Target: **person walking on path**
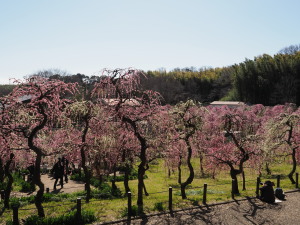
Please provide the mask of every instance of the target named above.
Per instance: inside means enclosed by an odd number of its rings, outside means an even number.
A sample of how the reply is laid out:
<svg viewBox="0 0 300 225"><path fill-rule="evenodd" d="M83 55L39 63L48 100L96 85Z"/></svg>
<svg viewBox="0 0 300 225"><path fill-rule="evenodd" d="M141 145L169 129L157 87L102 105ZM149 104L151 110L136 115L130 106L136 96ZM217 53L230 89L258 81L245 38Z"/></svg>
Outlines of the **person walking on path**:
<svg viewBox="0 0 300 225"><path fill-rule="evenodd" d="M66 183L68 183L68 179L69 167L69 161L64 157L62 157L62 162L63 166L64 176L63 174Z"/></svg>
<svg viewBox="0 0 300 225"><path fill-rule="evenodd" d="M63 181L64 169L63 164L61 158L58 158L58 162L56 162L51 171L51 173L52 173L55 180L53 189L56 190L56 186L59 179L60 181L61 188L63 188Z"/></svg>

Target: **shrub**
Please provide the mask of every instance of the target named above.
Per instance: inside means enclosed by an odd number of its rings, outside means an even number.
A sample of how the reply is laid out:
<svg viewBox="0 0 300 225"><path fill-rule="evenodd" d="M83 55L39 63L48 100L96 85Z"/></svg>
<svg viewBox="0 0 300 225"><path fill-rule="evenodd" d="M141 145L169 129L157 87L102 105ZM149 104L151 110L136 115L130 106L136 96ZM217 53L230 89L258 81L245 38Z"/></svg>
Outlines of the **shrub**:
<svg viewBox="0 0 300 225"><path fill-rule="evenodd" d="M121 197L122 195L121 191L118 189L112 189L110 185L106 183L101 183L100 180L94 177L93 176L90 180L90 184L98 189L98 190L95 191L95 190L92 191L91 196L92 198L105 199L116 197ZM77 181L84 181L85 179L83 173L81 177L79 177L79 174L73 174L70 179Z"/></svg>
<svg viewBox="0 0 300 225"><path fill-rule="evenodd" d="M115 179L116 182L120 182L125 180L125 176L123 175L119 175L121 176L116 176ZM129 175L128 179L131 180L135 180L139 177L136 175ZM113 176L109 176L107 180L110 181L111 181L115 178ZM149 177L146 175L144 175L144 179L146 179Z"/></svg>
<svg viewBox="0 0 300 225"><path fill-rule="evenodd" d="M122 193L121 193L120 189L115 189L115 190L111 188L111 186L106 183L103 183L99 186L97 186L98 190L92 190L92 197L99 199L107 199L117 197L122 197Z"/></svg>
<svg viewBox="0 0 300 225"><path fill-rule="evenodd" d="M27 182L23 180L20 181L21 189L20 191L23 192L30 192L35 191L36 188L34 184Z"/></svg>
<svg viewBox="0 0 300 225"><path fill-rule="evenodd" d="M136 205L132 205L131 216L136 217L138 214L138 207ZM123 217L127 217L128 215L128 209L127 207L123 209L121 213L122 218Z"/></svg>
<svg viewBox="0 0 300 225"><path fill-rule="evenodd" d="M81 173L81 175L78 173L74 173L76 174L72 174L70 177L70 179L76 181L80 181L85 182L85 177L84 173Z"/></svg>
<svg viewBox="0 0 300 225"><path fill-rule="evenodd" d="M6 225L14 225L12 220L8 220L7 222L6 220Z"/></svg>
<svg viewBox="0 0 300 225"><path fill-rule="evenodd" d="M24 225L63 225L84 224L91 223L97 220L96 219L96 218L93 211L87 211L83 210L82 213L82 219L81 223L78 223L78 220L76 216L76 211L73 211L69 213L56 217L41 218L36 215L30 216L24 220Z"/></svg>
<svg viewBox="0 0 300 225"><path fill-rule="evenodd" d="M159 212L164 211L165 211L165 208L162 202L156 202L154 206L154 210L161 211Z"/></svg>
<svg viewBox="0 0 300 225"><path fill-rule="evenodd" d="M20 207L20 203L18 198L14 197L10 198L10 206L13 207Z"/></svg>
<svg viewBox="0 0 300 225"><path fill-rule="evenodd" d="M92 177L90 181L91 185L97 188L98 188L102 185L101 184L100 180L94 177Z"/></svg>
<svg viewBox="0 0 300 225"><path fill-rule="evenodd" d="M134 180L138 179L138 171L136 169L132 168L131 168L129 172L129 180ZM116 182L124 181L125 177L125 175L119 175L121 176L116 176L115 179ZM108 181L112 181L114 178L114 176L108 176L107 182ZM148 178L147 175L144 175L144 179L147 179Z"/></svg>

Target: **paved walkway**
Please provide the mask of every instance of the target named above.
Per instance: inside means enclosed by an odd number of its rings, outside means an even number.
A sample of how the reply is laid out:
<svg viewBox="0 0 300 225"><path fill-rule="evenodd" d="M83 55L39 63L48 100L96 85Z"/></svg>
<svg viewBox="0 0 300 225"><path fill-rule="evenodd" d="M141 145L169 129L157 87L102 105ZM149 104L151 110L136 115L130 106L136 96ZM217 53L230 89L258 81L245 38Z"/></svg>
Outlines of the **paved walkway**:
<svg viewBox="0 0 300 225"><path fill-rule="evenodd" d="M60 185L58 186L56 191L53 190L53 187L55 179L54 179L50 176L47 174L41 176L41 179L45 186L45 191L47 187L48 189L49 187L50 192L55 193L71 193L84 190L84 183L75 181L69 179L68 183L65 183L64 181L64 188L61 189ZM35 192L28 193L12 192L11 196L19 197L22 196L27 196L34 195L37 193Z"/></svg>
<svg viewBox="0 0 300 225"><path fill-rule="evenodd" d="M178 211L171 214L164 214L152 216L148 216L141 219L132 220L130 223L126 222L115 223L115 224L148 225L205 225L209 224L232 225L258 225L262 224L275 225L296 225L300 224L300 192L287 193L287 199L288 200L273 204L267 204L255 198L250 198L246 200L211 206L201 206L194 209ZM94 224L100 224L99 222Z"/></svg>

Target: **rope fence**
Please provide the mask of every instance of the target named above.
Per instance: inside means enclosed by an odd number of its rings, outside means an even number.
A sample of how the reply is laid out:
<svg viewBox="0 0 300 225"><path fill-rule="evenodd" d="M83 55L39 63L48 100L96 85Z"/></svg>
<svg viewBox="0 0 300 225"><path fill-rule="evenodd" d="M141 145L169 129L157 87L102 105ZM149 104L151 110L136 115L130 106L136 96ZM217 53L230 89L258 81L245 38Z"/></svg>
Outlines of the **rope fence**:
<svg viewBox="0 0 300 225"><path fill-rule="evenodd" d="M235 196L239 195L239 191L236 188L238 184L242 182L243 184L252 182L253 186L256 184L255 188L251 188L246 190L255 191L253 194L255 193L256 197L259 197L259 190L261 183L260 176L255 180L250 180L246 182L244 181L239 182L233 179L231 183L227 183L210 185L206 183L202 186L190 187L186 188L186 190L197 189L201 189L197 193L201 200L203 205L207 205L207 197L210 192L212 186L213 187L222 186L231 184L231 191L224 191L221 193L230 193L232 199L235 199ZM174 189L180 189L177 187L174 188L169 186L168 190L164 191L149 193L153 198L153 195L166 194L167 201L160 201L167 205L169 211L173 213L174 207ZM73 209L77 209L76 216L78 220L81 220L82 204L88 204L81 201L87 197L85 196L79 196L76 198L76 202L72 202L63 204L57 204L49 206L44 206L44 208L51 208L68 206L76 204L76 207L73 207ZM127 219L130 220L133 215L132 208L132 198L137 196L128 191L127 196ZM36 210L36 208L30 208L28 209L24 208L20 208L16 206L12 206L13 216L13 224L19 224L18 210L25 211ZM298 189L299 187L299 175L300 174L296 173L296 179L295 188ZM279 174L276 178L276 187L280 187L280 182L281 180ZM1 202L4 198L4 193L1 189ZM92 202L102 201L101 199L97 200L89 201ZM99 193L98 197L102 196ZM94 197L98 195L96 194Z"/></svg>

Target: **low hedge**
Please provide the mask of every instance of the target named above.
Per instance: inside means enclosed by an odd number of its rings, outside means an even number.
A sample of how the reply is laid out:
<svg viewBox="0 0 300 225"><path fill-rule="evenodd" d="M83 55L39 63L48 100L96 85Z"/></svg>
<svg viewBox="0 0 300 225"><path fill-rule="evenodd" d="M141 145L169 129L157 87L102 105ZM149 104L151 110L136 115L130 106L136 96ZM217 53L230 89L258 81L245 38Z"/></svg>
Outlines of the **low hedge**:
<svg viewBox="0 0 300 225"><path fill-rule="evenodd" d="M79 225L92 223L96 221L96 217L92 211L88 211L84 210L81 213L81 220L79 221L76 214L78 212L75 210L63 215L55 217L52 217L42 218L36 215L34 215L30 216L23 220L23 224L26 225L74 225L78 224ZM7 221L6 225L11 225L14 223L11 221Z"/></svg>

